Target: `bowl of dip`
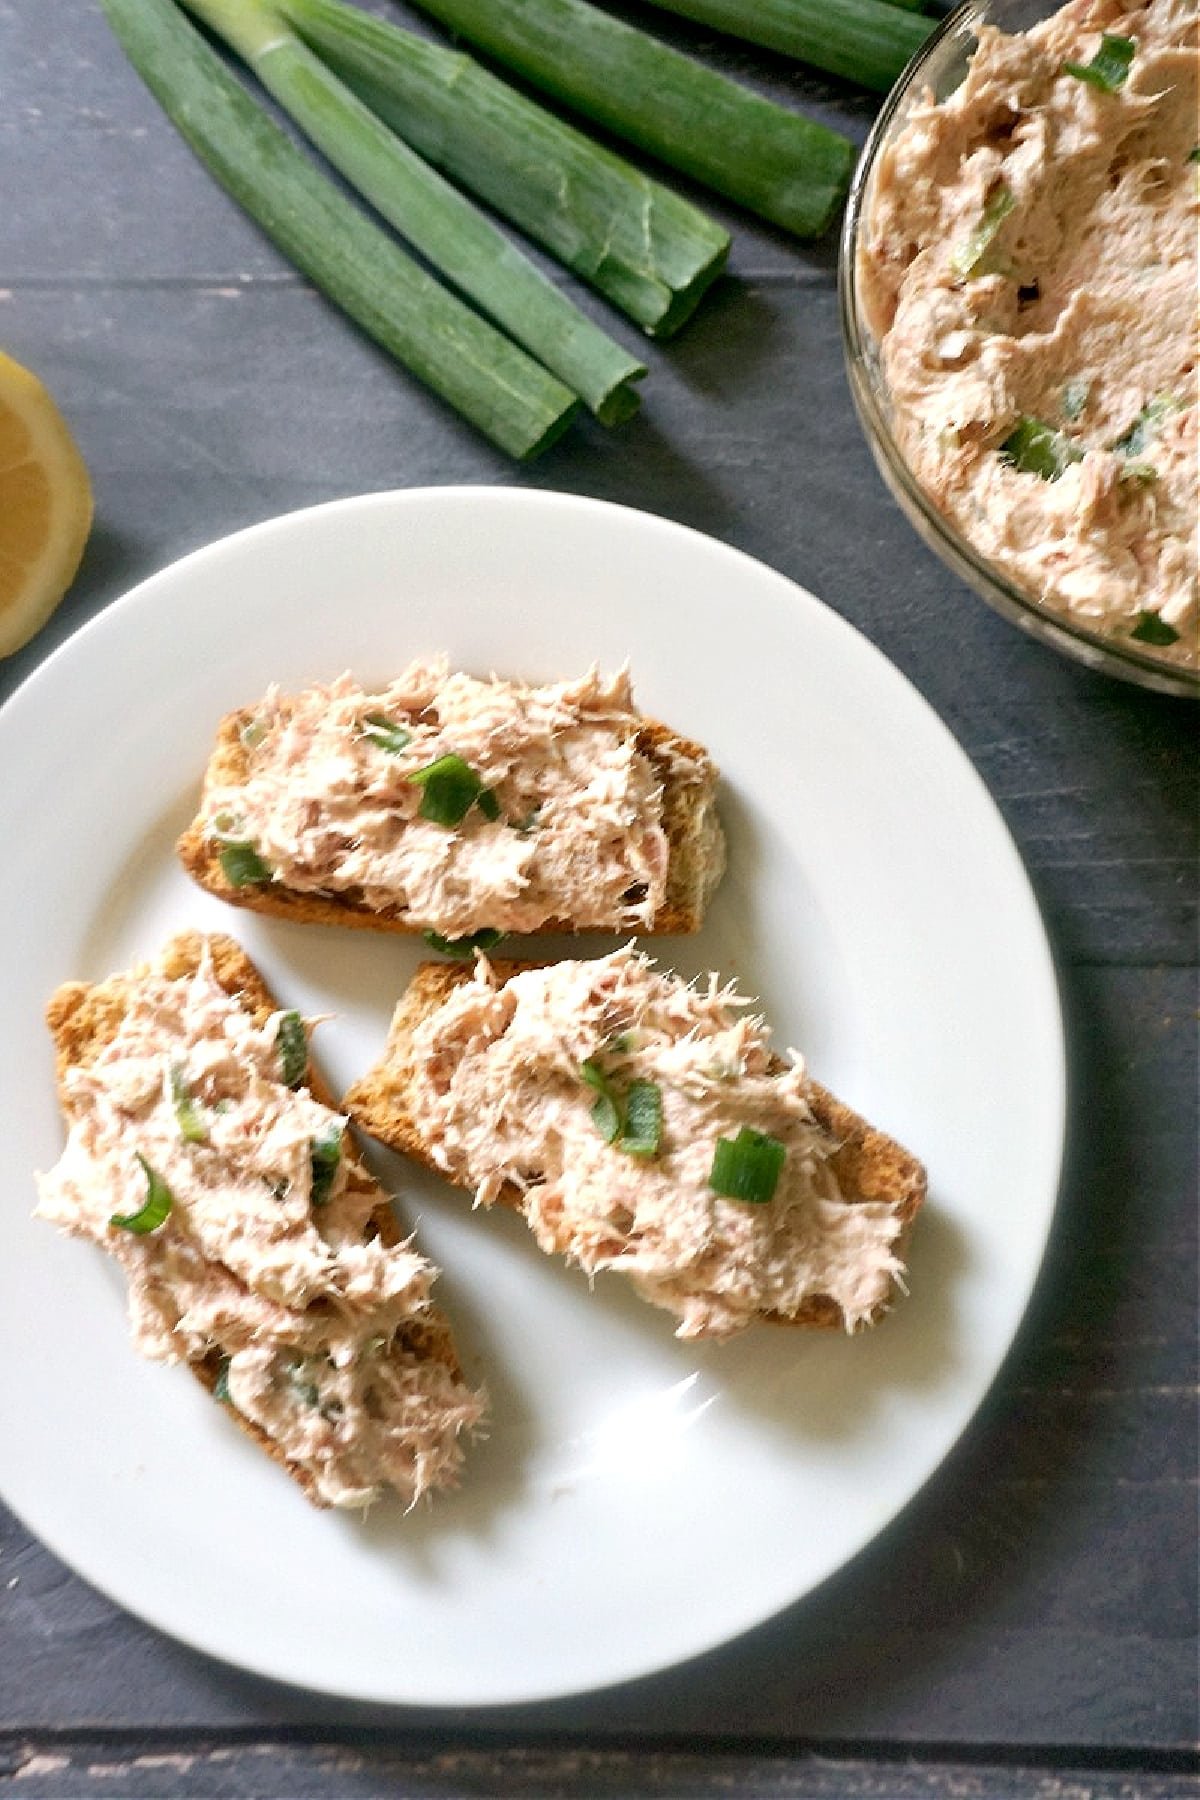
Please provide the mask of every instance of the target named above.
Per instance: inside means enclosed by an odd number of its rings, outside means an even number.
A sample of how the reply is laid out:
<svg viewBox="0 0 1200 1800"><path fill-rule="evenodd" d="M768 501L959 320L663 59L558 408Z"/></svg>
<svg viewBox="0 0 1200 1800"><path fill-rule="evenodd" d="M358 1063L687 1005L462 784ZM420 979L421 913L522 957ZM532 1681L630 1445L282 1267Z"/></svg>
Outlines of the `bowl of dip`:
<svg viewBox="0 0 1200 1800"><path fill-rule="evenodd" d="M1173 0L965 0L932 35L886 101L861 157L850 193L840 255L841 312L851 392L875 457L892 494L926 543L995 609L1034 636L1093 668L1159 691L1200 697L1200 617L1197 598L1197 150L1195 9Z"/></svg>

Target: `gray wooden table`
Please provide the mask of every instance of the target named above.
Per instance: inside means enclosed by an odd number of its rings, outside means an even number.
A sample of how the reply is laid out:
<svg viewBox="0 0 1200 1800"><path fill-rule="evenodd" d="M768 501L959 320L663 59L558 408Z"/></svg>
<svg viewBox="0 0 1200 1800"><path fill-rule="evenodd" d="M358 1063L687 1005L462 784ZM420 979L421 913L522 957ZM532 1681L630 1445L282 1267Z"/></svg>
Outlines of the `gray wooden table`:
<svg viewBox="0 0 1200 1800"><path fill-rule="evenodd" d="M1060 961L1074 1089L1069 1166L1049 1257L1029 1317L996 1387L952 1457L888 1532L816 1594L732 1645L661 1676L582 1698L505 1710L380 1712L286 1691L201 1658L126 1617L65 1569L0 1509L0 1795L590 1795L1176 1795L1191 1791L1196 1736L1196 744L1193 711L1077 670L986 612L919 544L882 489L854 419L841 367L831 243L804 249L736 217L734 271L675 346L653 349L645 417L617 435L583 426L531 472L518 472L393 368L293 274L195 163L119 55L93 0L0 0L0 345L41 372L71 417L96 482L97 524L78 584L48 629L0 669L0 699L104 603L186 551L261 518L345 493L442 483L518 483L621 500L717 533L809 586L880 645L941 713L998 801L1028 863ZM678 40L863 136L871 104L680 26ZM29 1200L14 1165L5 1203Z"/></svg>

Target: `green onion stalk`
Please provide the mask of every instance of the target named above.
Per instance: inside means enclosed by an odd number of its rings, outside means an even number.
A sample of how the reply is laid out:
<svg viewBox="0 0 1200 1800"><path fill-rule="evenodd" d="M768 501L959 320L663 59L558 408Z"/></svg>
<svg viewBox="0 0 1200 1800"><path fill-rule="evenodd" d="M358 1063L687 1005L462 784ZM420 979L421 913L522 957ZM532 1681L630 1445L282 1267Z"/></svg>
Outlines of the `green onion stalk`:
<svg viewBox="0 0 1200 1800"><path fill-rule="evenodd" d="M856 151L846 137L774 103L583 0L417 0L424 11L560 101L686 174L801 237L818 236L829 224L849 184Z"/></svg>
<svg viewBox="0 0 1200 1800"><path fill-rule="evenodd" d="M292 262L398 361L509 454L527 459L544 450L565 428L579 405L570 389L422 270L385 232L366 218L259 107L170 0L102 0L103 9L129 60L210 172L259 224Z"/></svg>
<svg viewBox="0 0 1200 1800"><path fill-rule="evenodd" d="M700 209L493 75L467 54L427 40L341 0L272 0L273 5L376 114L427 160L537 242L653 336L667 338L684 323L727 262L730 234Z"/></svg>
<svg viewBox="0 0 1200 1800"><path fill-rule="evenodd" d="M664 9L792 57L876 91L887 93L935 27L935 21L917 16L920 0L653 0Z"/></svg>
<svg viewBox="0 0 1200 1800"><path fill-rule="evenodd" d="M234 49L326 158L443 276L578 395L605 424L617 424L637 410L638 398L631 384L646 375L645 367L603 332L471 203L402 141L315 56L267 0L183 0L186 6Z"/></svg>

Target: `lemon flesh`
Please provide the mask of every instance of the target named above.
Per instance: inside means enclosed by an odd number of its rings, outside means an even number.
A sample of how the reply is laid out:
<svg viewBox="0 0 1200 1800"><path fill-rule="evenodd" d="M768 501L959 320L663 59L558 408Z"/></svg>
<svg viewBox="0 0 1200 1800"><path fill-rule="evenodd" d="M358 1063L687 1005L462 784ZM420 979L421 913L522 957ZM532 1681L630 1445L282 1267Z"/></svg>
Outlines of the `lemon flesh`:
<svg viewBox="0 0 1200 1800"><path fill-rule="evenodd" d="M92 492L87 470L69 429L49 393L31 372L0 352L0 657L9 655L26 643L49 617L65 593L78 568L93 517Z"/></svg>

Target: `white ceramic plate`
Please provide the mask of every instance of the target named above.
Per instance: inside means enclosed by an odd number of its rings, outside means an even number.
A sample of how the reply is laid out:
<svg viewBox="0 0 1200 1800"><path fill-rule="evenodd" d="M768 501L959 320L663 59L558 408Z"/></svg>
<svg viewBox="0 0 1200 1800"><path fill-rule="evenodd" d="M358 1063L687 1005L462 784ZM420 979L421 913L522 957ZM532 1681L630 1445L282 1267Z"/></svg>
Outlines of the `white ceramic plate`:
<svg viewBox="0 0 1200 1800"><path fill-rule="evenodd" d="M0 1366L21 1378L0 1381L0 1492L59 1556L128 1609L202 1650L266 1675L361 1699L456 1706L548 1697L634 1677L712 1647L798 1598L863 1547L918 1489L963 1431L1011 1342L1038 1268L1055 1203L1064 1123L1064 1061L1056 984L1038 912L1014 847L981 783L935 715L877 651L807 593L730 548L656 518L577 498L509 490L454 489L371 495L271 521L184 559L116 603L48 660L0 714L0 835L6 862L0 921L7 968L0 1024L0 1113L7 1152L0 1262ZM732 864L701 937L662 942L660 955L690 973L717 966L763 997L782 1044L803 1047L816 1076L926 1159L932 1196L912 1241L910 1295L878 1329L857 1339L764 1328L725 1345L689 1346L614 1276L595 1284L540 1254L517 1218L471 1212L461 1196L383 1156L377 1163L436 1261L468 1368L491 1392L490 1436L472 1448L462 1490L410 1515L384 1504L367 1518L317 1512L184 1372L141 1361L127 1344L121 1279L106 1258L32 1220L33 1170L51 1165L62 1143L41 1008L56 983L124 968L184 924L233 930L289 1005L337 1015L318 1032L320 1059L339 1090L372 1061L420 947L394 938L282 925L226 909L192 887L171 859L220 715L266 688L352 670L380 682L415 654L445 648L462 667L547 679L631 658L642 707L710 746L721 766Z"/></svg>

